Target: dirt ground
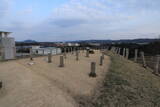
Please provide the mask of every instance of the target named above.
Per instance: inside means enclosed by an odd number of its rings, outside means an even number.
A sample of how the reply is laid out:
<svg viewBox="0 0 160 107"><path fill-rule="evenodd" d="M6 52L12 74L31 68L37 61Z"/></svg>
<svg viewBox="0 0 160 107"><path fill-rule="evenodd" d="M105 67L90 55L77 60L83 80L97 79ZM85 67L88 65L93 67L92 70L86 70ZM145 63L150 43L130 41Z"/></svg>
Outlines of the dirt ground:
<svg viewBox="0 0 160 107"><path fill-rule="evenodd" d="M53 56L52 57L52 63L47 63L47 57L42 57L34 58L34 61L30 61L29 59L23 59L5 62L0 63L0 78L3 82L3 87L0 91L0 107L77 107L78 105L74 99L74 96L83 95L87 95L87 96L91 95L93 91L97 86L103 79L104 75L107 71L110 62L109 57L105 56L104 62L104 66L99 66L99 61L101 54L98 50L96 53L91 55L90 56L89 58L85 57L85 53L81 52L80 54L79 61L76 61L76 57L75 54L68 53L67 55L67 59L65 59L65 67L61 68L59 66L59 55ZM90 71L90 64L92 61L96 62L96 69L97 77L95 78L90 78L88 75ZM28 64L32 62L35 64L31 65Z"/></svg>

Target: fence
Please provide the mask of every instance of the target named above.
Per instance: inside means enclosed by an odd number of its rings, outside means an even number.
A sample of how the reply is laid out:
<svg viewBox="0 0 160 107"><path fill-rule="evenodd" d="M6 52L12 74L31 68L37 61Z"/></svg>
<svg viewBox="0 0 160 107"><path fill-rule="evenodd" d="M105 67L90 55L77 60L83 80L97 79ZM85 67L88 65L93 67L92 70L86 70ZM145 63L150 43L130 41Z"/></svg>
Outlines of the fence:
<svg viewBox="0 0 160 107"><path fill-rule="evenodd" d="M129 60L131 60L137 63L139 63L143 65L143 67L148 67L152 69L153 69L154 72L152 73L159 74L160 74L160 55L154 55L156 56L148 55L149 54L142 52L144 51L140 51L136 49L134 51L127 48L111 47L111 48L110 50L117 54L121 55L125 58L128 59L129 54L133 54L132 57L129 57Z"/></svg>

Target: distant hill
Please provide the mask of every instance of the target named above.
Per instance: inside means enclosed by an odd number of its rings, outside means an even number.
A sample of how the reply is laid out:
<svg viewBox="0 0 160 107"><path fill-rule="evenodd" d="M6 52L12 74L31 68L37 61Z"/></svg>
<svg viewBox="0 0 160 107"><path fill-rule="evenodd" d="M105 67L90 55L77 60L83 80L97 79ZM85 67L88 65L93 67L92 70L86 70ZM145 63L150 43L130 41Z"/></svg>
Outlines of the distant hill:
<svg viewBox="0 0 160 107"><path fill-rule="evenodd" d="M110 44L123 43L132 43L143 44L147 44L158 40L156 39L126 39L122 40L86 40L72 41L68 41L71 42L76 43L74 42L83 43L103 43L101 44L106 43Z"/></svg>
<svg viewBox="0 0 160 107"><path fill-rule="evenodd" d="M37 41L33 40L25 40L21 42L28 43L37 43Z"/></svg>
<svg viewBox="0 0 160 107"><path fill-rule="evenodd" d="M105 44L103 43L107 44L105 43L110 44L115 44L126 43L130 43L143 44L147 44L158 40L156 39L123 39L121 40L83 40L69 41L65 41L68 43L96 43ZM34 40L23 40L25 41L20 41L20 43L56 43L54 42L38 42Z"/></svg>

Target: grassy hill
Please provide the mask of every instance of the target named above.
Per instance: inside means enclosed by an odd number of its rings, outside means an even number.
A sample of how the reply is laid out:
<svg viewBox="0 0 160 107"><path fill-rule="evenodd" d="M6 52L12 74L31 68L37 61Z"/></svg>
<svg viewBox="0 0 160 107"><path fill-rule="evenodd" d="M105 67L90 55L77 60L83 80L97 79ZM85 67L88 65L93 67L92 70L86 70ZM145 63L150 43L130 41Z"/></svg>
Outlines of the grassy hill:
<svg viewBox="0 0 160 107"><path fill-rule="evenodd" d="M150 69L146 69L135 63L120 57L108 51L107 55L109 55L111 59L111 63L109 72L107 73L104 81L102 85L102 86L97 89L96 90L94 95L86 98L85 100L81 101L80 102L81 106L92 107L160 107L160 77L154 75Z"/></svg>

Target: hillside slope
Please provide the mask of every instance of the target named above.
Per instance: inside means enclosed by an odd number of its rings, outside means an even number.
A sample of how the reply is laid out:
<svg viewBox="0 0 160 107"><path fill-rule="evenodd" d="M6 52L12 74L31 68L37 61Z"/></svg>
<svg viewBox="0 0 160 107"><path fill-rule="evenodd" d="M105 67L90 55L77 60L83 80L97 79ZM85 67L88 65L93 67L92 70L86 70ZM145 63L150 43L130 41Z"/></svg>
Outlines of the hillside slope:
<svg viewBox="0 0 160 107"><path fill-rule="evenodd" d="M83 101L80 102L82 106L86 106L86 107L90 106L95 107L160 107L160 77L156 76L152 74L150 69L145 69L139 65L135 63L125 59L117 55L115 55L108 51L107 55L109 55L111 59L111 63L109 71L106 75L105 79L102 86L98 88L94 95L90 98L86 98L87 100L83 102Z"/></svg>

